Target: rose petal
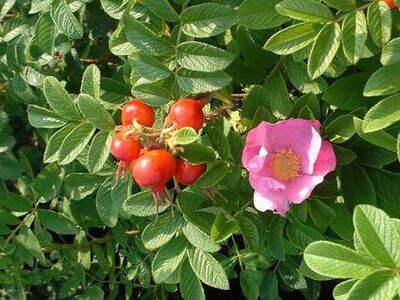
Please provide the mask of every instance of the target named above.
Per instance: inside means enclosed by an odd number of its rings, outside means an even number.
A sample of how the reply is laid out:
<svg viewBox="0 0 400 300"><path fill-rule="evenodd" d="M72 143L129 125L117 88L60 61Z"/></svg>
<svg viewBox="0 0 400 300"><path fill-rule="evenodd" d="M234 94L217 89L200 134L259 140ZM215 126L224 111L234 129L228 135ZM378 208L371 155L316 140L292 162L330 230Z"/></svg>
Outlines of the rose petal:
<svg viewBox="0 0 400 300"><path fill-rule="evenodd" d="M323 140L322 143L321 149L316 162L314 166L314 174L312 175L321 176L325 176L329 173L335 170L336 166L336 158L332 145L329 141L328 141Z"/></svg>
<svg viewBox="0 0 400 300"><path fill-rule="evenodd" d="M281 192L273 192L266 194L268 195L263 195L255 191L254 196L254 205L257 210L264 212L268 210L274 211L275 212L283 216L286 214L289 209L289 203L286 198L285 194Z"/></svg>
<svg viewBox="0 0 400 300"><path fill-rule="evenodd" d="M271 138L275 152L290 149L299 156L301 163L301 172L305 174L311 175L321 147L322 140L320 134L315 128L313 122L309 120L297 119L292 119L277 123L272 132Z"/></svg>
<svg viewBox="0 0 400 300"><path fill-rule="evenodd" d="M322 176L305 175L301 174L295 181L287 183L285 192L290 202L297 204L301 203L305 200L310 197L311 194L315 187L323 181L324 177Z"/></svg>
<svg viewBox="0 0 400 300"><path fill-rule="evenodd" d="M274 179L270 177L262 176L252 173L250 173L249 177L249 181L252 187L257 191L263 194L266 194L270 192L282 191L286 189L285 185Z"/></svg>

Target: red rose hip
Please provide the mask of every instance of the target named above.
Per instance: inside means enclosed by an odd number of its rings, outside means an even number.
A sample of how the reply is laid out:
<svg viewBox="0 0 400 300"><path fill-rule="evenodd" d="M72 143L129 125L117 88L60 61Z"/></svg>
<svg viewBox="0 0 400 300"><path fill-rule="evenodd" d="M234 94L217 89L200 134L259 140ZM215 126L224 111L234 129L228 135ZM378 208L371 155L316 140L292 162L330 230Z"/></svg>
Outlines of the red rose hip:
<svg viewBox="0 0 400 300"><path fill-rule="evenodd" d="M121 109L121 117L122 125L126 126L131 125L134 120L139 124L144 126L149 127L153 126L155 118L155 114L152 107L144 103L139 99L134 99L124 105Z"/></svg>
<svg viewBox="0 0 400 300"><path fill-rule="evenodd" d="M139 155L141 150L141 143L137 138L130 136L125 132L118 132L113 138L111 144L111 152L115 158L120 161L127 162L131 162L136 159Z"/></svg>
<svg viewBox="0 0 400 300"><path fill-rule="evenodd" d="M176 171L176 160L170 152L159 149L151 150L145 153L138 158L132 165L132 173L133 177L137 183L141 186L146 187L151 189L155 195L161 193L165 190L165 186L166 182L172 178Z"/></svg>
<svg viewBox="0 0 400 300"><path fill-rule="evenodd" d="M198 179L205 171L206 169L206 165L204 164L194 165L187 162L181 159L180 158L177 162L177 168L175 176L179 183L189 186L194 184Z"/></svg>
<svg viewBox="0 0 400 300"><path fill-rule="evenodd" d="M202 109L202 105L197 100L189 99L181 99L176 102L171 106L170 111L167 117L167 122L169 122L176 126L178 129L185 127L191 127L197 131L198 131L202 128L204 121L204 114Z"/></svg>
<svg viewBox="0 0 400 300"><path fill-rule="evenodd" d="M384 2L388 5L390 9L393 9L397 7L397 6L394 0L383 0L383 2Z"/></svg>

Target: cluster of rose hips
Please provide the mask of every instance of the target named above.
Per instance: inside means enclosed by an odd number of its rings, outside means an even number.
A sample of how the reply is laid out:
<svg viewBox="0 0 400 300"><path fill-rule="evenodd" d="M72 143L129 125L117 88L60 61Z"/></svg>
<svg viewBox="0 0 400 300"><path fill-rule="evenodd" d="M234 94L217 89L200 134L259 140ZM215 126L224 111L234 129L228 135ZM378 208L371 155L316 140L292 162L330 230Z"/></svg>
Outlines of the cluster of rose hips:
<svg viewBox="0 0 400 300"><path fill-rule="evenodd" d="M121 118L122 126L117 126L118 132L113 138L111 145L111 152L115 158L119 161L119 167L129 171L138 185L145 187L151 190L156 200L161 200L170 201L166 193L166 185L174 176L176 182L186 186L193 185L204 172L206 168L205 164L195 165L191 164L180 158L175 158L171 151L165 150L165 144L159 141L163 131L152 128L155 120L155 114L153 108L145 104L139 99L135 99L122 106L121 111ZM168 114L165 120L165 128L164 132L168 132L185 127L191 127L198 132L202 128L205 117L203 111L203 106L199 100L191 99L180 99L171 106Z"/></svg>

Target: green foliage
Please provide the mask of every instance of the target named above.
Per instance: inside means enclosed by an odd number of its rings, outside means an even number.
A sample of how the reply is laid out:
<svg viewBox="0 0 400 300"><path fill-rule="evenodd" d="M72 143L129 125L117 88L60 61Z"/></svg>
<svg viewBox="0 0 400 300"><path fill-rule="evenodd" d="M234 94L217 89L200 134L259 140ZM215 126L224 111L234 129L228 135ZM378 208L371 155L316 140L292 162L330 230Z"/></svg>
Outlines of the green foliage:
<svg viewBox="0 0 400 300"><path fill-rule="evenodd" d="M208 296L253 299L276 299L301 295L308 300L331 294L337 299L389 299L398 297L400 258L400 168L400 14L382 1L328 0L97 0L1 0L0 9L0 296L12 299L165 299L169 298L204 299ZM242 154L248 132L262 121L273 123L290 118L320 120L322 137L333 144L339 166L315 190L306 202L292 207L286 218L254 210L249 176L242 167ZM117 164L110 154L112 137L121 129L120 108L131 98L139 98L155 110L156 120L152 130L133 123L130 129L145 132L142 142L156 133L152 146L169 148L173 154L193 164L206 164L207 170L192 187L179 186L171 180L168 184L167 202L155 198L150 190L138 186L132 179L127 164ZM165 118L172 102L181 98L196 98L204 104L205 126L198 132L191 128L169 128ZM332 290L333 279L346 279Z"/></svg>

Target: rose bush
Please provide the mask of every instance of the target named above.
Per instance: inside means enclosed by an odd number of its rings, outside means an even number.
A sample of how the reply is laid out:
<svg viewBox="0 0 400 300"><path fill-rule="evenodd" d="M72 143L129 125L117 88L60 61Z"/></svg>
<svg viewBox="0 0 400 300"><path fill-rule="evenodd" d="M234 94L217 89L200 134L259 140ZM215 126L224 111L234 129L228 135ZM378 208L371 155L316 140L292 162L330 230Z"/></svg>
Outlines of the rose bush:
<svg viewBox="0 0 400 300"><path fill-rule="evenodd" d="M399 0L100 0L0 0L0 296L7 299L161 299L171 298L196 299L233 298L237 299L322 298L351 299L390 299L398 297L400 257L400 168L400 23Z"/></svg>

